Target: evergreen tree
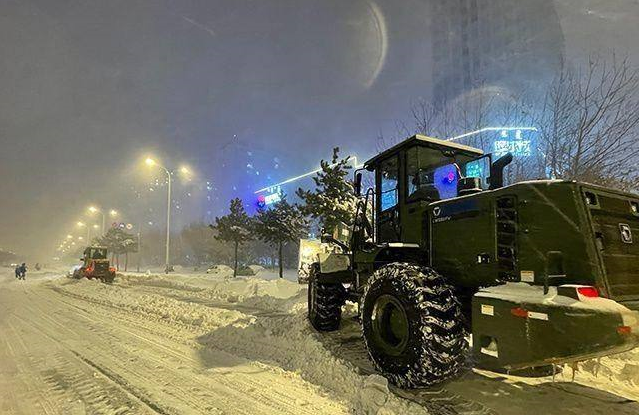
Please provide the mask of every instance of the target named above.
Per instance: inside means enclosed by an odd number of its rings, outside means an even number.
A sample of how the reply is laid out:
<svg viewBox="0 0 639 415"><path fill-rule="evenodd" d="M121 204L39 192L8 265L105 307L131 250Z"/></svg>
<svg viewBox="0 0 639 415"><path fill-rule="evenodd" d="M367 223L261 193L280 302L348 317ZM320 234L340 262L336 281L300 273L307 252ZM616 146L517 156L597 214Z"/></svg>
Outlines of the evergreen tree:
<svg viewBox="0 0 639 415"><path fill-rule="evenodd" d="M119 270L119 257L121 254L125 254L125 271L128 271L128 254L131 253L137 252L137 237L126 232L120 228L110 228L103 237L96 238L99 245L104 246L112 253L112 259L116 258L116 266Z"/></svg>
<svg viewBox="0 0 639 415"><path fill-rule="evenodd" d="M244 209L241 199L237 198L230 201L230 213L224 216L215 218L215 225L210 225L211 229L217 231L216 239L227 242L232 242L234 245L234 272L233 276L237 277L238 261L238 247L244 243L253 239L252 235L250 231L252 221Z"/></svg>
<svg viewBox="0 0 639 415"><path fill-rule="evenodd" d="M274 204L270 209L266 209L259 212L255 219L255 234L261 240L269 244L276 245L278 249L279 277L283 279L283 245L289 242L295 242L308 231L308 222L305 216L297 205L290 205L284 197L282 200Z"/></svg>
<svg viewBox="0 0 639 415"><path fill-rule="evenodd" d="M331 234L341 221L347 225L351 225L355 215L357 199L354 193L352 184L346 178L351 168L349 162L350 156L339 160L339 148L334 148L331 162L320 160L321 171L313 178L316 186L314 191L298 189L296 195L306 203L301 208L303 213L319 220L322 226Z"/></svg>

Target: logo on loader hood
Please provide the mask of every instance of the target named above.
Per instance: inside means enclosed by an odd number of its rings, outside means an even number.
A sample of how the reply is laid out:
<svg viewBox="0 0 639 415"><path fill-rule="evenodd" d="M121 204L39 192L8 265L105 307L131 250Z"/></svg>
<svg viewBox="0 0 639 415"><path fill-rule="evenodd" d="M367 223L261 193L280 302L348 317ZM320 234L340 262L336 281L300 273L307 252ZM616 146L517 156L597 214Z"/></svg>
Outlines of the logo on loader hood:
<svg viewBox="0 0 639 415"><path fill-rule="evenodd" d="M441 212L441 208L439 206L435 206L437 207L434 207L432 213L433 211L433 216L437 217L439 216Z"/></svg>
<svg viewBox="0 0 639 415"><path fill-rule="evenodd" d="M630 227L628 224L620 223L619 226L621 237L622 242L629 244L633 244L632 232Z"/></svg>

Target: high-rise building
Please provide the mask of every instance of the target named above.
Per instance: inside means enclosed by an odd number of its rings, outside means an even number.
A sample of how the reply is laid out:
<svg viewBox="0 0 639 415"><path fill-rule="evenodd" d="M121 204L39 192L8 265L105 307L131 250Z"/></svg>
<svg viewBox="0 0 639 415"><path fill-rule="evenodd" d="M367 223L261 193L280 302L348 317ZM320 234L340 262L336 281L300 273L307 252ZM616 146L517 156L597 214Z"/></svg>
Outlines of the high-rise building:
<svg viewBox="0 0 639 415"><path fill-rule="evenodd" d="M481 87L496 86L516 92L537 85L551 78L563 65L564 39L553 0L429 0L431 13L430 32L432 56L433 97L435 102L441 104Z"/></svg>

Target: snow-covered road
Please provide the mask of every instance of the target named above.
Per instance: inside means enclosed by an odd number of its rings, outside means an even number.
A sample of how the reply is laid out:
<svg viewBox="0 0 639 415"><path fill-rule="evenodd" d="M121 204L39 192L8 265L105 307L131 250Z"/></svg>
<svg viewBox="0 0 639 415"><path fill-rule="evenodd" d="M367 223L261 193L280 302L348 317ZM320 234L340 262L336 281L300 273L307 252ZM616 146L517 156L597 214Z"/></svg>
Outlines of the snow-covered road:
<svg viewBox="0 0 639 415"><path fill-rule="evenodd" d="M340 331L323 336L310 330L305 319L306 288L285 280L264 281L256 278L232 280L210 275L119 275L113 286L86 280L74 280L43 272L28 275L26 282L18 282L8 273L0 278L0 414L247 414L434 413L521 414L556 413L583 414L639 414L639 352L604 359L597 378L593 374L595 363L583 363L574 383L567 372L556 379L511 377L469 369L461 378L431 390L401 391L388 386L383 378L375 374L367 358L357 323L347 316Z"/></svg>

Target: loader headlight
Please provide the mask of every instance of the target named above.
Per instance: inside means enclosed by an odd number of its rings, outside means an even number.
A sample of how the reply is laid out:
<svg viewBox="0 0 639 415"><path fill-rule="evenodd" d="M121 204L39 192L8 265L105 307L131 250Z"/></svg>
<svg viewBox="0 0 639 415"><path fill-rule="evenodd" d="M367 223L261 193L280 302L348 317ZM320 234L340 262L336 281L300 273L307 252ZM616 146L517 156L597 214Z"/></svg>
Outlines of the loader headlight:
<svg viewBox="0 0 639 415"><path fill-rule="evenodd" d="M630 204L632 213L636 215L638 215L639 213L639 202L633 201L631 201Z"/></svg>

